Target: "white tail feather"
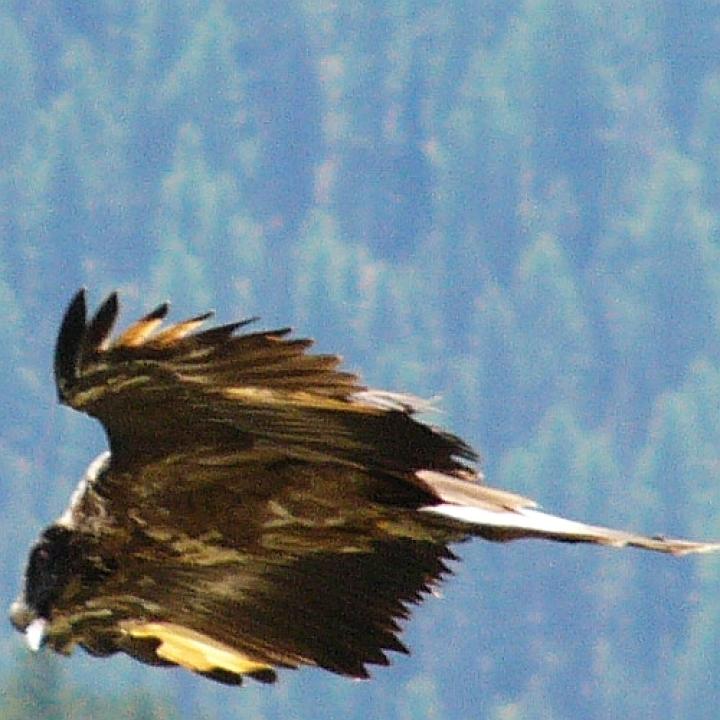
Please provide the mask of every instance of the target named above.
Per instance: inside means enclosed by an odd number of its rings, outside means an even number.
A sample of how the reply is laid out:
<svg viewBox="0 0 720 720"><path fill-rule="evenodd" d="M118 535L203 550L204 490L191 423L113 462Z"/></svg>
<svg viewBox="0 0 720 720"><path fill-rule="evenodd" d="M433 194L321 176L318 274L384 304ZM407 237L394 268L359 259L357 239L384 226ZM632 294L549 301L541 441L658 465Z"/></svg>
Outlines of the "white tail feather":
<svg viewBox="0 0 720 720"><path fill-rule="evenodd" d="M478 526L478 534L482 535L482 528L508 531L507 536L497 535L492 539L511 539L515 537L545 537L549 539L595 543L615 547L633 546L678 555L716 551L720 548L720 543L705 543L659 537L648 537L579 522L542 512L529 507L519 507L511 510L505 509L497 510L474 506L443 503L436 505L422 507L422 511L439 515L468 524ZM487 536L494 536L491 531Z"/></svg>
<svg viewBox="0 0 720 720"><path fill-rule="evenodd" d="M496 511L478 507L447 504L423 507L423 511L435 513L461 521L483 526L533 531L555 535L565 535L569 536L586 535L596 528L585 524L549 514L529 508L519 508L514 511Z"/></svg>

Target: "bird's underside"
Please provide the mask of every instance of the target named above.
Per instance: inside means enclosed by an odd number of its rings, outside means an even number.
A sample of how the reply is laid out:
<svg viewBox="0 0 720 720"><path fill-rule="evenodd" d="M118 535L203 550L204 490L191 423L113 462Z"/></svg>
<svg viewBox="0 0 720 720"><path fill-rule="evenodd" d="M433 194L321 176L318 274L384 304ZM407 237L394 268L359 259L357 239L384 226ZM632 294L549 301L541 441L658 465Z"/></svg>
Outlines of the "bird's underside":
<svg viewBox="0 0 720 720"><path fill-rule="evenodd" d="M205 315L161 330L167 307L162 305L111 342L110 335L118 309L114 293L88 322L82 290L70 305L61 326L55 356L55 376L60 401L99 419L107 433L111 450L92 464L63 515L42 533L29 557L23 592L11 609L11 619L36 650L42 643L63 654L79 645L99 657L122 651L148 664L181 666L225 683L239 684L245 675L266 682L275 679L274 668L313 665L356 678L367 676L367 664L388 664L387 651L406 652L397 635L409 609L440 581L453 557L448 545L474 536L496 541L530 538L643 548L677 555L715 551L719 544L642 536L576 522L539 511L530 499L484 485L470 448L460 439L417 420L418 401L407 396L366 390L353 375L337 370L337 357L308 354L309 341L289 338L286 330L236 335L243 322L200 331Z"/></svg>

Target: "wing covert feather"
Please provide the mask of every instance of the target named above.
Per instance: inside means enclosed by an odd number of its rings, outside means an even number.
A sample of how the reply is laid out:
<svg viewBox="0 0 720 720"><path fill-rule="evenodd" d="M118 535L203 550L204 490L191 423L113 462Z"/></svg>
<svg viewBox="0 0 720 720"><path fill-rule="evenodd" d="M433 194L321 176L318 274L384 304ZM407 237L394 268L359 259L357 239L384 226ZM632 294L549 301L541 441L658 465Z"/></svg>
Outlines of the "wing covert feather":
<svg viewBox="0 0 720 720"><path fill-rule="evenodd" d="M475 458L471 449L458 438L412 419L417 404L412 397L367 391L354 374L338 370L339 357L308 353L312 340L289 337L289 328L236 335L245 322L198 330L208 313L160 330L160 325L169 308L165 303L133 325L113 341L110 336L118 311L117 296L112 294L88 323L83 290L68 307L57 343L55 369L58 392L62 402L98 418L107 431L114 462L124 467L194 447L235 448L267 443L278 455L343 463L411 477L415 471L424 468L452 473L467 471L466 461Z"/></svg>

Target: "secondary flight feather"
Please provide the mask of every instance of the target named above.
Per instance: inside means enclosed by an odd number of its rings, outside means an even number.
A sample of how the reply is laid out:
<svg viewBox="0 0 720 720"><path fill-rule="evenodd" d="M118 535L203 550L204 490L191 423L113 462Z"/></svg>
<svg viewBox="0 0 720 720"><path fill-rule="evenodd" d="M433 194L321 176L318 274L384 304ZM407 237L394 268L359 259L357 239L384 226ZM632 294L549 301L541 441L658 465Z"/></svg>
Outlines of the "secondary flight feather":
<svg viewBox="0 0 720 720"><path fill-rule="evenodd" d="M420 421L416 415L423 405L409 396L365 389L356 376L340 370L338 357L308 353L312 341L293 338L289 329L242 333L249 320L202 330L209 313L161 329L169 307L164 303L115 338L112 334L119 307L113 292L89 320L82 289L70 303L59 330L54 365L59 402L99 419L106 432L110 450L91 463L62 516L43 531L30 552L21 595L11 606L10 619L34 650L44 645L66 655L78 646L99 657L122 652L151 665L178 665L223 683L240 684L245 676L264 682L274 681L276 668L312 665L352 677L366 677L368 664L388 665L387 651L407 652L397 635L411 608L447 574L451 544L474 536L496 541L530 538L636 547L678 555L718 550L718 544L644 536L586 524L541 512L530 499L485 485L471 448L457 437Z"/></svg>

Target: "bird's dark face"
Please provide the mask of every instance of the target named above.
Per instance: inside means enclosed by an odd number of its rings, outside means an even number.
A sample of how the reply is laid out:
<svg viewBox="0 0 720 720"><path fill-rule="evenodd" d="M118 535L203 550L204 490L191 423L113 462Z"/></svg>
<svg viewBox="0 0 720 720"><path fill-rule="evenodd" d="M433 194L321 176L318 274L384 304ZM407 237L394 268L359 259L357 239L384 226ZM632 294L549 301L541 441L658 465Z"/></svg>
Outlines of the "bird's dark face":
<svg viewBox="0 0 720 720"><path fill-rule="evenodd" d="M74 541L75 531L58 525L52 525L45 530L31 550L26 570L23 592L10 608L10 620L18 631L25 633L28 643L32 649L36 650L42 645L52 618L54 605L67 587L76 571L78 560L78 552Z"/></svg>

